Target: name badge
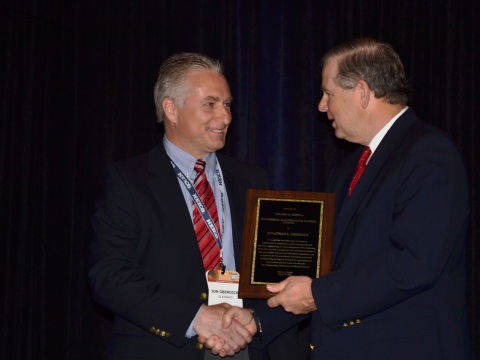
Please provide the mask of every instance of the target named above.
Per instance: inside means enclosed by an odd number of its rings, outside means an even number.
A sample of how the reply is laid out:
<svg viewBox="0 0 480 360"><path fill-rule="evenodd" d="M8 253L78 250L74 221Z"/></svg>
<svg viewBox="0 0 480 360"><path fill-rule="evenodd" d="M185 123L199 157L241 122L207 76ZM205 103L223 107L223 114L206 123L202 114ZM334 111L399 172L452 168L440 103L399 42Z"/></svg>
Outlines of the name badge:
<svg viewBox="0 0 480 360"><path fill-rule="evenodd" d="M209 291L208 301L208 305L213 305L223 303L227 303L233 306L243 307L243 300L238 298L239 279L240 275L237 271L226 270L222 275L222 270L208 270L206 274Z"/></svg>

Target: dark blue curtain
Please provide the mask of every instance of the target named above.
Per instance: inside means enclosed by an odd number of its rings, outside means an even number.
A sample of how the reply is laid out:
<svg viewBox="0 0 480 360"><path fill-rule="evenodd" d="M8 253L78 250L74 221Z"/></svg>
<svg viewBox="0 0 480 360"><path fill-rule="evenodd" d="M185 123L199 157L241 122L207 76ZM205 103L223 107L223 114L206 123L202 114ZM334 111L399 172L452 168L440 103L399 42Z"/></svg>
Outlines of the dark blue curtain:
<svg viewBox="0 0 480 360"><path fill-rule="evenodd" d="M224 64L234 98L234 120L225 153L262 165L268 170L272 186L277 189L322 191L330 169L355 147L335 139L325 116L316 110L321 95L319 61L323 53L333 45L356 36L371 36L391 43L402 56L411 84L411 106L420 117L446 131L454 140L464 156L471 182L472 208L468 261L469 267L468 304L476 353L480 358L480 248L480 194L480 130L477 124L480 75L476 65L480 63L478 0L294 0L197 0L126 0L112 1L8 0L0 2L0 226L0 287L1 311L0 359L103 359L110 328L110 315L92 303L87 284L85 260L90 232L89 223L100 173L108 162L147 151L159 141L163 131L155 123L153 88L159 65L170 54L180 51L199 51L220 59Z"/></svg>

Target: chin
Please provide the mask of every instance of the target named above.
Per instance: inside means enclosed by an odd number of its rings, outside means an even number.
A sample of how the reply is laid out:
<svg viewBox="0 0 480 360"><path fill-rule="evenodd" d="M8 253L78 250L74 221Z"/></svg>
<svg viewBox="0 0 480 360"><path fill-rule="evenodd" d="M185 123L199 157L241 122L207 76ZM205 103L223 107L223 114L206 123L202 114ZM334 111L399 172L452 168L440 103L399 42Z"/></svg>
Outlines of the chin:
<svg viewBox="0 0 480 360"><path fill-rule="evenodd" d="M225 141L218 141L216 142L212 144L211 144L210 148L212 149L212 153L213 152L217 151L221 149L225 146Z"/></svg>

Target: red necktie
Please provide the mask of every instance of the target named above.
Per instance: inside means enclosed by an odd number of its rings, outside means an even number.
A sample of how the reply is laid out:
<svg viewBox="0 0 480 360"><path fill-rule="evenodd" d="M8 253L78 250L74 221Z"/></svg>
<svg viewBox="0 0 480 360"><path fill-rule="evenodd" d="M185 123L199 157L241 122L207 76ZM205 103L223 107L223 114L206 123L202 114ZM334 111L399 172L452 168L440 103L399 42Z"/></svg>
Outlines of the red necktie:
<svg viewBox="0 0 480 360"><path fill-rule="evenodd" d="M361 176L366 166L367 161L371 154L371 150L367 145L363 150L361 154L360 158L358 162L354 177L353 176L349 189L348 194L350 197Z"/></svg>
<svg viewBox="0 0 480 360"><path fill-rule="evenodd" d="M220 269L220 251L215 238L209 229L194 201L193 204L193 220L194 228L205 268L205 270ZM205 161L198 159L194 167L197 174L194 182L194 186L206 209L215 223L218 233L220 234L218 215L214 194L205 174Z"/></svg>

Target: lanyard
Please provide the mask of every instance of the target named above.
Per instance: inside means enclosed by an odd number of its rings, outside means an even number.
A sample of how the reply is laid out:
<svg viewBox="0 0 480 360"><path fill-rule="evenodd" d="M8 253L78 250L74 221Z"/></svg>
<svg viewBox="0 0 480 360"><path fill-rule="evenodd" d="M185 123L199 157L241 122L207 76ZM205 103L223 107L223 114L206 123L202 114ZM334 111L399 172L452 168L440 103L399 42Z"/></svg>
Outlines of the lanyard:
<svg viewBox="0 0 480 360"><path fill-rule="evenodd" d="M197 206L209 230L214 237L220 249L220 256L223 260L223 253L221 236L218 232L214 222L209 212L205 210L204 204L193 185L180 169L174 162L171 158L170 160L173 168L177 176L190 194L193 200ZM224 202L224 189L223 176L217 160L216 169L216 176L218 188L220 192L220 198L222 210L223 215L225 207ZM222 214L222 221L221 228L222 234L224 231L224 226L225 222L224 217ZM204 176L207 176L206 171Z"/></svg>

